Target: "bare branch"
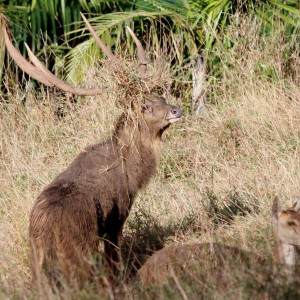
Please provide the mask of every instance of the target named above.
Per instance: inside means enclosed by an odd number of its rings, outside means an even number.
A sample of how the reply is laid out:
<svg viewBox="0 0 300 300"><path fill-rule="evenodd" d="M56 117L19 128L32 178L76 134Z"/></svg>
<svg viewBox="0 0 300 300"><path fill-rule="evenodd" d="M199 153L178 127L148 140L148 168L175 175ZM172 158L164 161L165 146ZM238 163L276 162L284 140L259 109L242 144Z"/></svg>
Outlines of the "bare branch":
<svg viewBox="0 0 300 300"><path fill-rule="evenodd" d="M200 115L203 111L204 107L205 96L205 88L206 64L204 55L203 53L198 56L195 64L192 70L192 83L193 87L192 94L192 104L196 115Z"/></svg>

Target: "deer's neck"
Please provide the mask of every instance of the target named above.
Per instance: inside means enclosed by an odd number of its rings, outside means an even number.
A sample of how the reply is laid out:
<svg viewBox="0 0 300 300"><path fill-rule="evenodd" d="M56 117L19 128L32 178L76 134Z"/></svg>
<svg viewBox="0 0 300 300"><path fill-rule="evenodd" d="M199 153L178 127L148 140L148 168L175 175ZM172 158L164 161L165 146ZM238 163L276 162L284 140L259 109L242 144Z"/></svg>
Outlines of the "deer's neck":
<svg viewBox="0 0 300 300"><path fill-rule="evenodd" d="M113 136L117 137L119 145L122 144L129 146L133 144L137 146L141 146L150 148L159 153L160 148L161 140L162 135L165 130L166 129L150 128L142 117L135 119L128 118L124 113L119 118L116 125L115 131Z"/></svg>
<svg viewBox="0 0 300 300"><path fill-rule="evenodd" d="M152 139L148 136L142 131L135 127L135 128L127 127L120 131L116 137L120 156L122 163L122 169L126 174L129 193L131 196L131 198L134 198L138 191L148 183L155 173L156 169L158 150Z"/></svg>
<svg viewBox="0 0 300 300"><path fill-rule="evenodd" d="M281 264L284 264L291 267L295 266L296 262L296 249L294 245L291 245L283 243L279 241L277 241L274 250L274 255L277 262Z"/></svg>

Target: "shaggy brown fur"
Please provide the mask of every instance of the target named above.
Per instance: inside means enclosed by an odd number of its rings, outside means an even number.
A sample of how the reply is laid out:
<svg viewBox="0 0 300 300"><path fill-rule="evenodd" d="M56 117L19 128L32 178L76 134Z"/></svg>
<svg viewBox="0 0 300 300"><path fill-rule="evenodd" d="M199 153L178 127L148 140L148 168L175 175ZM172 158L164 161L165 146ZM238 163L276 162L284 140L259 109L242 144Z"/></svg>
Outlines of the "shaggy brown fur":
<svg viewBox="0 0 300 300"><path fill-rule="evenodd" d="M104 142L89 147L79 154L66 170L57 176L43 191L38 197L31 212L29 232L31 248L31 265L33 273L33 285L40 284L40 273L45 273L51 278L57 280L60 273L70 282L81 283L95 275L95 258L97 257L99 241L104 239L105 255L110 266L115 271L119 261L119 254L120 240L123 226L138 191L147 184L156 171L157 144L160 140L163 132L172 123L180 119L182 113L178 107L167 104L164 98L151 96L142 106L142 113L134 120L123 114L117 123L114 134Z"/></svg>

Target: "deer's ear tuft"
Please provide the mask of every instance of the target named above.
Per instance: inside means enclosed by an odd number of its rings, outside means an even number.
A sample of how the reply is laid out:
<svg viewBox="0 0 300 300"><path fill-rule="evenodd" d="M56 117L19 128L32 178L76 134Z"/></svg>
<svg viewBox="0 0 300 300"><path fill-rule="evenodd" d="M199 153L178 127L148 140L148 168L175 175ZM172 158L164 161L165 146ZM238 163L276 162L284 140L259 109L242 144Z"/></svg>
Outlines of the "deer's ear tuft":
<svg viewBox="0 0 300 300"><path fill-rule="evenodd" d="M281 203L278 196L277 195L274 199L272 209L272 219L275 221L279 220L278 219L278 214L282 211L281 207Z"/></svg>
<svg viewBox="0 0 300 300"><path fill-rule="evenodd" d="M152 113L153 111L153 107L149 106L151 105L143 104L142 107L142 111L146 113Z"/></svg>
<svg viewBox="0 0 300 300"><path fill-rule="evenodd" d="M295 203L294 203L293 207L296 212L298 212L300 209L300 199L299 197Z"/></svg>

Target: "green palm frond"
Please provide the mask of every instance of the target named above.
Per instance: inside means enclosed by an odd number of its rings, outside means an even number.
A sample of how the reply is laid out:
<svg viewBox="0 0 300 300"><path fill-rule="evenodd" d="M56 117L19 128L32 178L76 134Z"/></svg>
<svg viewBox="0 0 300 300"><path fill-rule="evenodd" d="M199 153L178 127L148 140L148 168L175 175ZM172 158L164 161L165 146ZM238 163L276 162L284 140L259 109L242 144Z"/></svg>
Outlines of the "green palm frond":
<svg viewBox="0 0 300 300"><path fill-rule="evenodd" d="M142 10L150 12L156 12L160 11L162 12L167 11L180 14L182 16L187 16L189 12L189 5L188 1L184 0L139 0L135 2L135 3L137 10Z"/></svg>
<svg viewBox="0 0 300 300"><path fill-rule="evenodd" d="M225 50L235 46L226 33L232 22L239 22L246 16L258 19L261 26L261 32L263 36L272 35L275 30L284 28L285 39L289 42L293 53L300 53L299 35L300 27L300 0L251 0L247 1L231 0L105 0L0 0L0 11L8 16L10 28L16 45L25 56L27 55L24 46L24 42L30 45L32 50L43 59L47 60L50 68L54 68L60 75L65 74L69 81L77 81L81 79L84 72L82 65L92 64L103 55L81 22L80 12L94 14L89 19L98 34L111 49L118 50L121 46L126 45L130 55L134 53L135 47L123 25L128 25L133 28L140 39L149 41L157 51L162 44L162 40L166 41L168 49L178 65L188 61L199 51L206 50L206 57L211 68L217 69L220 58L215 50L218 45L222 44ZM86 64L81 63L86 60Z"/></svg>

